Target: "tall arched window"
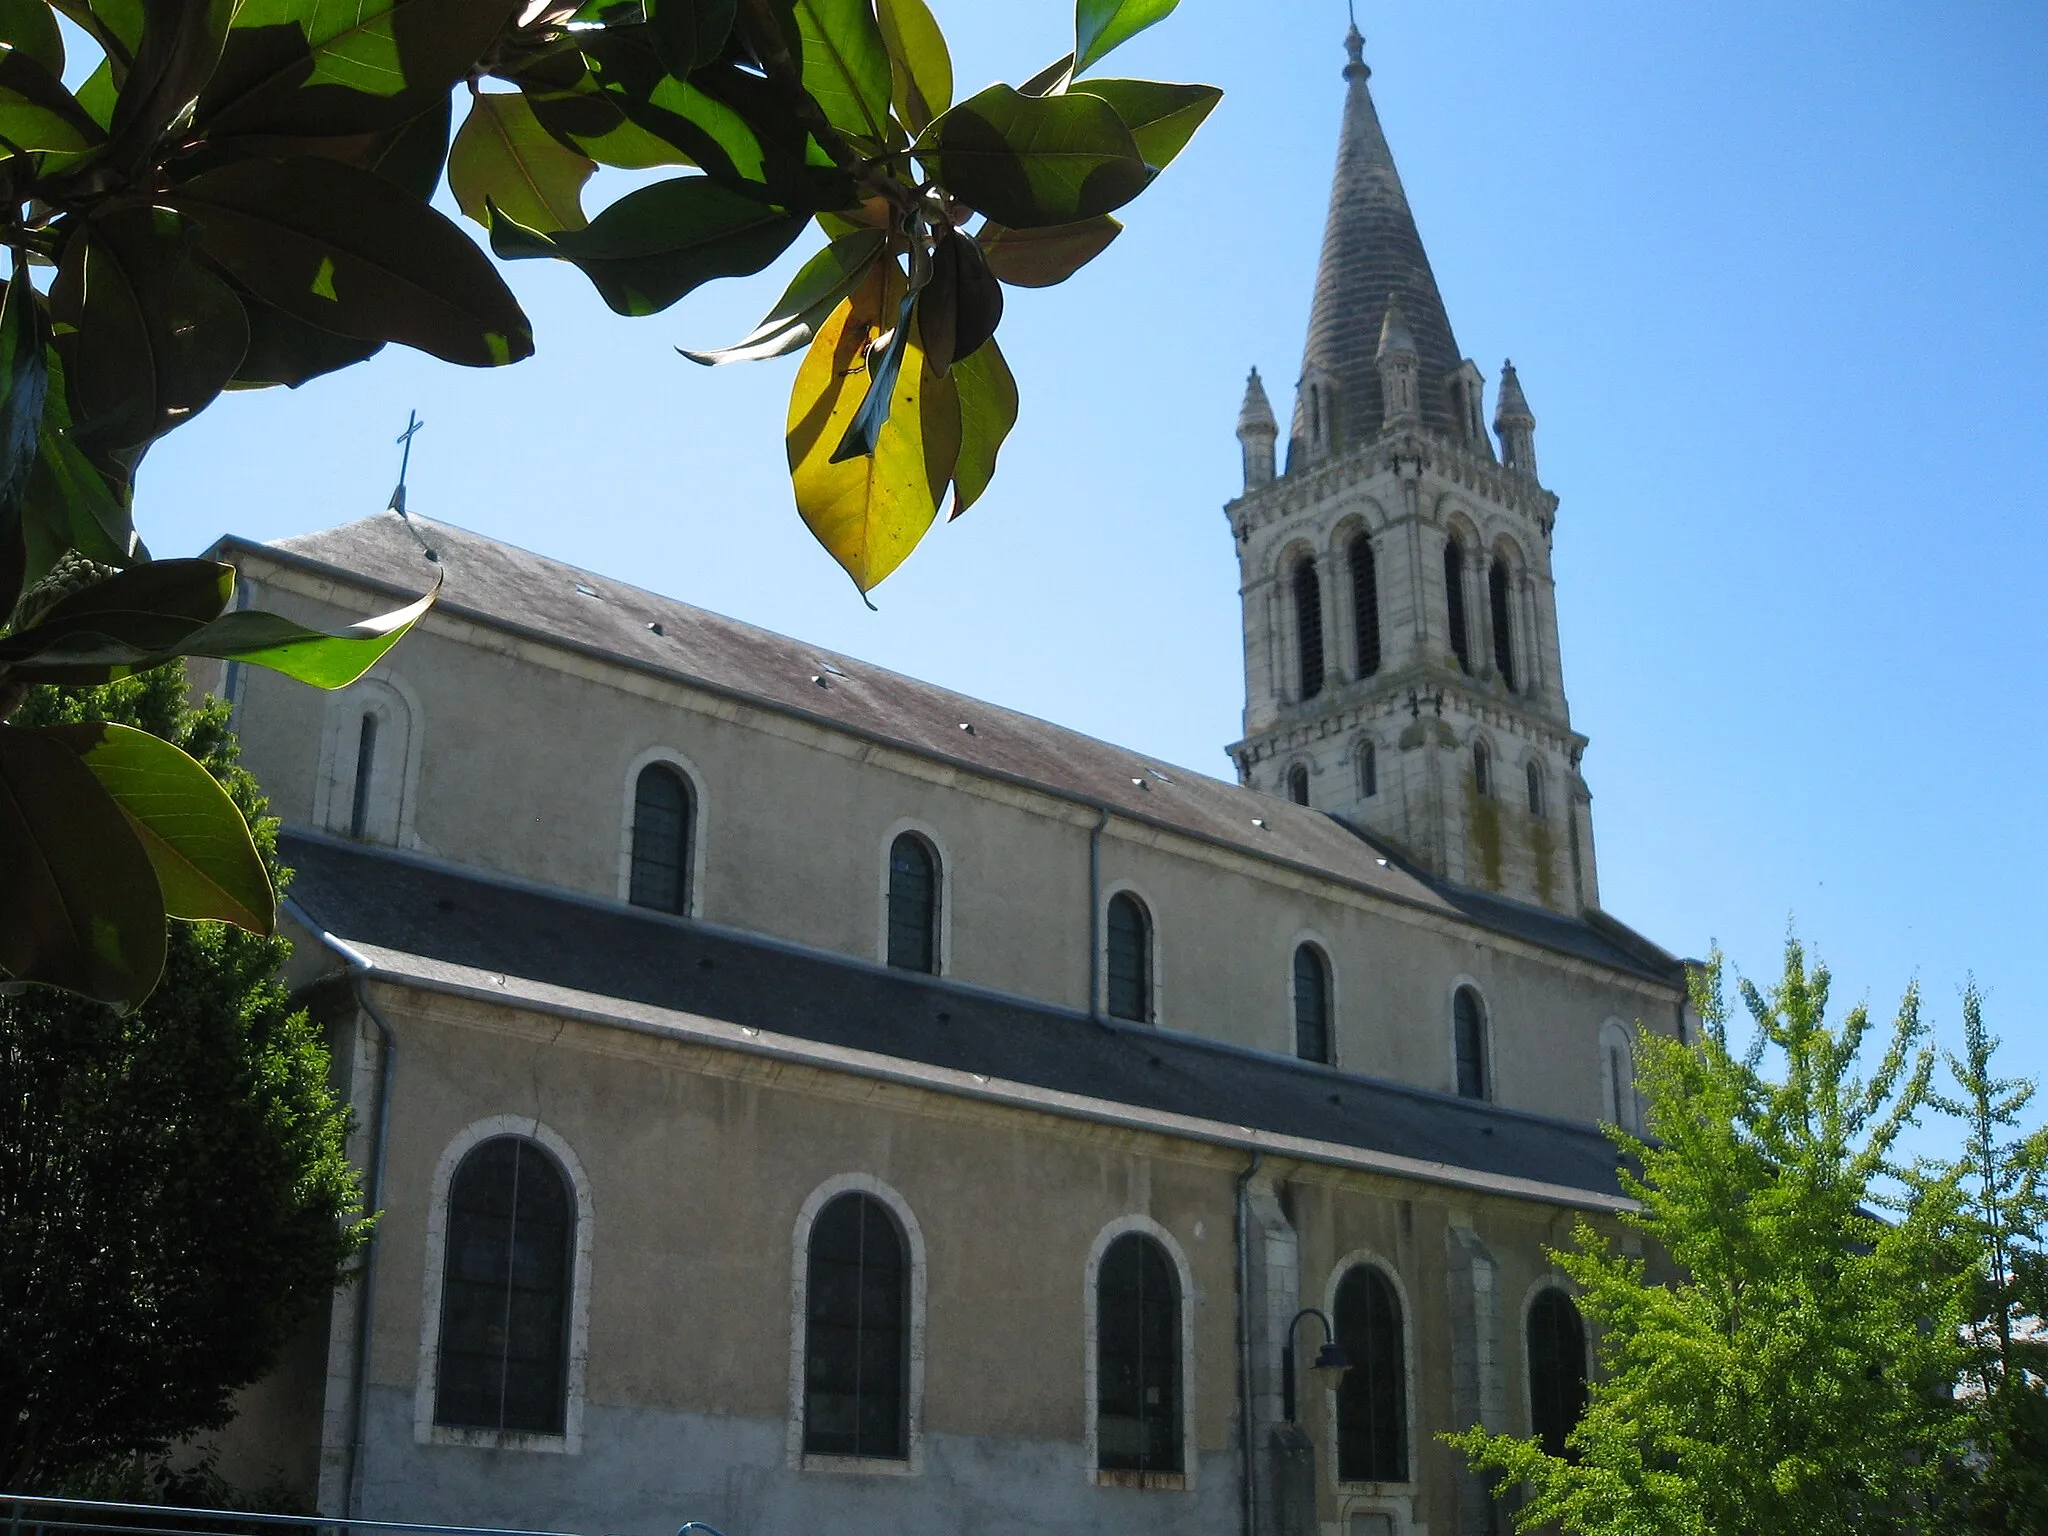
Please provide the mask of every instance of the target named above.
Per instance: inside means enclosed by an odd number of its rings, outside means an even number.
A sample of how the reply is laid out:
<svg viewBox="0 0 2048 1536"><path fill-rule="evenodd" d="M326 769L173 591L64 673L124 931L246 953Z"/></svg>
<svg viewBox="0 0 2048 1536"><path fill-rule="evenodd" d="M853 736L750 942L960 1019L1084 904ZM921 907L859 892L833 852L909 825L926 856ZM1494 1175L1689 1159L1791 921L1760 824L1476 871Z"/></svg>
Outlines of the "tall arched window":
<svg viewBox="0 0 2048 1536"><path fill-rule="evenodd" d="M669 764L653 763L644 768L636 779L629 893L632 904L672 913L686 913L692 852L693 819L691 791L683 775Z"/></svg>
<svg viewBox="0 0 2048 1536"><path fill-rule="evenodd" d="M817 1215L808 1238L805 1321L803 1447L807 1454L901 1460L908 1454L910 1268L905 1240L893 1214L879 1199L851 1191L833 1198Z"/></svg>
<svg viewBox="0 0 2048 1536"><path fill-rule="evenodd" d="M546 1150L524 1137L502 1136L479 1143L462 1159L450 1187L436 1364L435 1424L457 1427L555 1434L563 1433L568 1381L568 1332L576 1211L566 1177Z"/></svg>
<svg viewBox="0 0 2048 1536"><path fill-rule="evenodd" d="M1354 618L1358 675L1363 678L1379 671L1382 659L1380 616L1375 557L1369 536L1361 533L1350 543L1349 562L1354 604Z"/></svg>
<svg viewBox="0 0 2048 1536"><path fill-rule="evenodd" d="M1293 990L1296 1054L1300 1059L1325 1063L1331 1060L1331 1003L1328 964L1320 952L1313 944L1303 943L1296 948L1293 964Z"/></svg>
<svg viewBox="0 0 2048 1536"><path fill-rule="evenodd" d="M1334 1319L1337 1341L1351 1364L1337 1386L1337 1477L1342 1482L1408 1482L1406 1374L1403 1326L1399 1298L1389 1279L1373 1264L1359 1264L1346 1273L1336 1293Z"/></svg>
<svg viewBox="0 0 2048 1536"><path fill-rule="evenodd" d="M1457 535L1453 534L1446 539L1443 560L1448 625L1452 649L1461 669L1468 673L1473 670L1468 630L1464 584L1465 552Z"/></svg>
<svg viewBox="0 0 2048 1536"><path fill-rule="evenodd" d="M1578 1308L1563 1291L1550 1287L1537 1296L1529 1309L1527 1328L1527 1352L1532 1431L1547 1454L1576 1461L1576 1453L1567 1446L1567 1437L1586 1410L1588 1395L1585 1329Z"/></svg>
<svg viewBox="0 0 2048 1536"><path fill-rule="evenodd" d="M1642 1128L1633 1057L1633 1045L1628 1030L1617 1021L1610 1021L1602 1027L1600 1039L1604 1119L1632 1133L1639 1133Z"/></svg>
<svg viewBox="0 0 2048 1536"><path fill-rule="evenodd" d="M1150 920L1142 904L1129 892L1119 892L1108 900L1106 919L1106 1007L1112 1017L1139 1022L1150 1022L1152 997Z"/></svg>
<svg viewBox="0 0 2048 1536"><path fill-rule="evenodd" d="M1472 987L1459 987L1454 997L1454 1041L1457 1093L1464 1098L1483 1100L1490 1096L1489 1072L1486 1057L1486 1028L1482 1003Z"/></svg>
<svg viewBox="0 0 2048 1536"><path fill-rule="evenodd" d="M1510 571L1507 562L1497 556L1492 562L1489 571L1488 582L1495 666L1509 690L1517 689L1510 598Z"/></svg>
<svg viewBox="0 0 2048 1536"><path fill-rule="evenodd" d="M1183 1471L1180 1290L1173 1262L1156 1239L1130 1231L1115 1239L1103 1256L1097 1275L1097 1450L1099 1467L1106 1470L1178 1473Z"/></svg>
<svg viewBox="0 0 2048 1536"><path fill-rule="evenodd" d="M1493 793L1493 781L1490 750L1483 740L1473 742L1473 760L1475 787L1481 797L1490 797Z"/></svg>
<svg viewBox="0 0 2048 1536"><path fill-rule="evenodd" d="M1289 798L1296 804L1305 806L1310 803L1309 775L1305 765L1295 764L1288 772L1287 781Z"/></svg>
<svg viewBox="0 0 2048 1536"><path fill-rule="evenodd" d="M1358 761L1360 788L1361 796L1370 798L1378 794L1376 747L1371 743L1366 743L1360 751Z"/></svg>
<svg viewBox="0 0 2048 1536"><path fill-rule="evenodd" d="M360 840L368 834L371 792L374 781L379 720L375 712L366 712L362 715L358 733L357 752L349 825L350 837Z"/></svg>
<svg viewBox="0 0 2048 1536"><path fill-rule="evenodd" d="M895 968L937 974L939 953L938 932L941 892L941 876L937 856L926 839L907 831L896 837L890 849L887 912L887 964Z"/></svg>
<svg viewBox="0 0 2048 1536"><path fill-rule="evenodd" d="M1541 769L1535 760L1531 759L1525 767L1528 810L1532 815L1541 816L1545 814L1544 783Z"/></svg>
<svg viewBox="0 0 2048 1536"><path fill-rule="evenodd" d="M1292 584L1300 675L1300 696L1305 699L1318 695L1323 688L1325 669L1322 605L1319 579L1312 559L1304 558L1294 569Z"/></svg>

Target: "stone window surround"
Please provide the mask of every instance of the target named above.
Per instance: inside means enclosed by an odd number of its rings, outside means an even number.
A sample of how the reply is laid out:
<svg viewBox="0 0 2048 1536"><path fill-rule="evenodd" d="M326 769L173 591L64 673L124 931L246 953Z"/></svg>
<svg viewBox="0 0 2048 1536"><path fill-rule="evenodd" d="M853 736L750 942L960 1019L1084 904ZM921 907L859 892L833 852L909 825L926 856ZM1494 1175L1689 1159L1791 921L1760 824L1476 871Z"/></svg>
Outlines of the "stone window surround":
<svg viewBox="0 0 2048 1536"><path fill-rule="evenodd" d="M1285 1017L1286 1039L1283 1053L1296 1060L1304 1060L1295 1054L1295 992L1294 959L1301 946L1306 945L1314 949L1323 964L1326 986L1328 1060L1323 1063L1313 1063L1341 1069L1344 1054L1339 1041L1340 1018L1342 1014L1340 980L1335 947L1323 933L1315 929L1304 927L1296 931L1286 946L1286 1008Z"/></svg>
<svg viewBox="0 0 2048 1536"><path fill-rule="evenodd" d="M1484 988L1470 974L1460 973L1452 979L1446 992L1446 1033L1449 1092L1457 1094L1457 1041L1456 998L1461 988L1469 988L1478 1002L1481 1016L1483 1049L1482 1066L1484 1097L1473 1102L1496 1104L1502 1103L1499 1091L1499 1065L1493 1013Z"/></svg>
<svg viewBox="0 0 2048 1536"><path fill-rule="evenodd" d="M889 919L890 863L894 845L899 836L909 832L925 842L934 859L936 913L935 956L934 976L947 976L953 973L952 923L956 864L950 847L931 824L917 818L907 817L891 822L882 835L877 863L877 911L875 960L886 967L889 959Z"/></svg>
<svg viewBox="0 0 2048 1536"><path fill-rule="evenodd" d="M1417 1397L1415 1314L1407 1287L1398 1267L1375 1248L1361 1246L1346 1253L1330 1268L1324 1289L1323 1311L1335 1324L1337 1293L1345 1277L1361 1264L1375 1268L1392 1287L1401 1311L1404 1381L1405 1443L1408 1451L1409 1479L1401 1483L1349 1482L1337 1480L1338 1456L1337 1391L1335 1383L1324 1388L1324 1432L1326 1465L1342 1506L1342 1524L1347 1530L1352 1513L1388 1513L1396 1536L1403 1536L1413 1528L1413 1500L1420 1484L1416 1476L1419 1446L1416 1433Z"/></svg>
<svg viewBox="0 0 2048 1536"><path fill-rule="evenodd" d="M1196 1485L1197 1448L1194 1310L1198 1299L1190 1265L1180 1244L1165 1227L1147 1215L1133 1213L1112 1220L1097 1234L1084 1267L1084 1410L1083 1473L1089 1484L1110 1487L1137 1487L1158 1491L1191 1491ZM1180 1473L1134 1473L1099 1468L1098 1405L1099 1352L1098 1283L1101 1264L1110 1246L1121 1236L1136 1232L1158 1241L1174 1265L1181 1298L1179 1303L1183 1469Z"/></svg>
<svg viewBox="0 0 2048 1536"><path fill-rule="evenodd" d="M366 825L366 840L406 849L420 847L414 824L422 759L422 709L417 693L395 673L380 667L330 696L325 710L314 793L313 823L346 838L351 823L361 722L366 713L379 717L379 755L387 759L374 770L371 785L373 809ZM392 753L396 753L397 776L393 777Z"/></svg>
<svg viewBox="0 0 2048 1536"><path fill-rule="evenodd" d="M1561 1271L1553 1268L1543 1271L1526 1289L1517 1312L1516 1348L1522 1367L1521 1405L1523 1410L1522 1434L1533 1437L1535 1433L1532 1372L1528 1349L1528 1327L1530 1314L1537 1299L1548 1291L1557 1291L1568 1299L1579 1316L1584 1347L1586 1380L1590 1384L1594 1377L1595 1349L1592 1327L1580 1305L1581 1294L1577 1286Z"/></svg>
<svg viewBox="0 0 2048 1536"><path fill-rule="evenodd" d="M1632 1030L1619 1017L1611 1017L1602 1024L1599 1035L1599 1071L1602 1089L1602 1114L1625 1130L1639 1134L1642 1127L1642 1103L1636 1080L1635 1045ZM1627 1083L1618 1082L1612 1071L1615 1048L1621 1051L1621 1060L1627 1068Z"/></svg>
<svg viewBox="0 0 2048 1536"><path fill-rule="evenodd" d="M1105 880L1101 888L1096 930L1099 949L1097 970L1099 994L1092 1002L1104 1018L1115 1018L1120 1022L1162 1027L1164 1016L1160 929L1157 905L1139 884L1127 878ZM1124 1020L1108 1013L1108 981L1109 959L1108 916L1111 901L1119 894L1129 895L1137 902L1145 919L1148 971L1148 1017L1142 1020Z"/></svg>
<svg viewBox="0 0 2048 1536"><path fill-rule="evenodd" d="M709 801L705 791L705 778L693 761L677 749L659 744L641 752L629 763L623 780L621 830L616 897L622 902L631 901L634 829L638 780L644 769L658 763L672 768L683 776L690 796L690 867L686 872L685 911L671 916L702 918Z"/></svg>

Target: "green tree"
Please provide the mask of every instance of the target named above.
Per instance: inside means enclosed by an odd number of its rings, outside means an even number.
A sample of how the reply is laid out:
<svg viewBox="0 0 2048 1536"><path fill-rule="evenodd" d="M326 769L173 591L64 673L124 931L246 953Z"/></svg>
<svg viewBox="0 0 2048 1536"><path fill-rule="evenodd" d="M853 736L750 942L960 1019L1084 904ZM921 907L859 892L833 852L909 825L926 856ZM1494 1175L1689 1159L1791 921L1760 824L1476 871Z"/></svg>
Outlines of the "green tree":
<svg viewBox="0 0 2048 1536"><path fill-rule="evenodd" d="M1951 1247L1957 1199L1953 1181L1900 1181L1893 1159L1900 1134L1926 1102L1934 1056L1924 1044L1916 990L1907 991L1870 1077L1855 1074L1872 1022L1862 1006L1828 1023L1829 973L1788 940L1782 978L1766 993L1740 985L1757 1033L1740 1055L1730 1044L1717 954L1694 991L1705 1032L1695 1046L1643 1033L1637 1063L1649 1106L1646 1136L1610 1131L1641 1173L1623 1179L1640 1208L1622 1219L1658 1256L1651 1260L1617 1252L1583 1222L1557 1262L1581 1287L1602 1367L1564 1457L1548 1456L1537 1442L1475 1429L1450 1438L1505 1494L1524 1484L1518 1526L1611 1536L1810 1536L1925 1529L1921 1517L1965 1428L1948 1390L1962 1369L1966 1279Z"/></svg>
<svg viewBox="0 0 2048 1536"><path fill-rule="evenodd" d="M276 979L286 942L216 922L178 924L170 935L163 983L143 1006L126 1014L50 988L16 986L0 1002L0 1488L37 1490L111 1456L149 1452L228 1421L231 1394L269 1371L285 1341L314 1313L366 1232L355 1174L343 1155L348 1116L328 1087L328 1052L305 1012L291 1010ZM206 766L247 818L271 877L283 882L261 794L237 761L224 703L188 704L181 663L89 690L34 689L21 710L27 721L54 727L94 719L118 721L177 744Z"/></svg>
<svg viewBox="0 0 2048 1536"><path fill-rule="evenodd" d="M1981 994L1973 981L1963 996L1964 1050L1944 1054L1956 1091L1930 1100L1966 1126L1966 1148L1960 1163L1936 1176L1964 1191L1958 1236L1961 1248L1973 1257L1968 1360L1961 1398L1969 1411L1971 1452L1957 1463L1947 1514L1956 1530L2017 1535L2048 1532L2048 1336L2041 1329L2048 1312L2048 1126L2023 1133L2020 1123L2037 1090L2035 1083L1997 1077L1992 1063L1999 1043L1984 1027Z"/></svg>

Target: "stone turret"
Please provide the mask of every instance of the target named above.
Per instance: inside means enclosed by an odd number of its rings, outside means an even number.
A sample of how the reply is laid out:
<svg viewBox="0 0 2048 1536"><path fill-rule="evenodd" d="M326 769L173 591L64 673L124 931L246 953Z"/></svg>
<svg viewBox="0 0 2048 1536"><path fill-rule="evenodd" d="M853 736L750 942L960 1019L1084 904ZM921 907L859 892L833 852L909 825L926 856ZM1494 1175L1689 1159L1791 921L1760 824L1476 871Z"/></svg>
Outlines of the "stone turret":
<svg viewBox="0 0 2048 1536"><path fill-rule="evenodd" d="M1277 422L1257 368L1250 372L1235 431L1243 450L1244 488L1248 492L1270 483L1275 477L1275 448L1278 432Z"/></svg>
<svg viewBox="0 0 2048 1536"><path fill-rule="evenodd" d="M1505 361L1503 367L1495 419L1495 430L1500 439L1502 459L1506 466L1534 480L1538 477L1534 443L1535 421L1511 361Z"/></svg>
<svg viewBox="0 0 2048 1536"><path fill-rule="evenodd" d="M1375 365L1379 377L1385 424L1389 426L1419 426L1421 422L1420 374L1421 362L1414 338L1403 317L1398 294L1388 299L1375 357Z"/></svg>

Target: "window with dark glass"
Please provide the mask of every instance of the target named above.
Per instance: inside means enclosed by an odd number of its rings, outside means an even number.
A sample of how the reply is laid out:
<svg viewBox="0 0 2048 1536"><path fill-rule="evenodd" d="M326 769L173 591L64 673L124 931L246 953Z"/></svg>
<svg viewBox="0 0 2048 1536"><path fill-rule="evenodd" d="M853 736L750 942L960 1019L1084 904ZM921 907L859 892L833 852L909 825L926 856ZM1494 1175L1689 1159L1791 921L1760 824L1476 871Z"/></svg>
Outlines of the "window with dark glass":
<svg viewBox="0 0 2048 1536"><path fill-rule="evenodd" d="M1514 661L1513 636L1510 601L1510 571L1504 560L1495 557L1490 566L1488 580L1490 611L1492 620L1494 661L1503 681L1510 690L1516 689L1517 683Z"/></svg>
<svg viewBox="0 0 2048 1536"><path fill-rule="evenodd" d="M1149 1023L1152 991L1149 919L1141 903L1129 893L1120 892L1110 898L1107 908L1106 935L1106 1006L1111 1017Z"/></svg>
<svg viewBox="0 0 2048 1536"><path fill-rule="evenodd" d="M892 1213L874 1197L855 1192L834 1197L818 1214L810 1231L807 1264L804 1378L804 1450L811 1454L903 1460L907 1446L909 1270L905 1241Z"/></svg>
<svg viewBox="0 0 2048 1536"><path fill-rule="evenodd" d="M629 893L632 904L672 913L686 912L693 818L690 789L682 774L667 764L655 763L643 768L636 782Z"/></svg>
<svg viewBox="0 0 2048 1536"><path fill-rule="evenodd" d="M1306 766L1297 764L1290 769L1287 780L1289 797L1296 804L1305 806L1309 804L1309 776Z"/></svg>
<svg viewBox="0 0 2048 1536"><path fill-rule="evenodd" d="M1544 814L1543 780L1539 766L1533 760L1525 766L1528 808L1531 814L1540 815Z"/></svg>
<svg viewBox="0 0 2048 1536"><path fill-rule="evenodd" d="M1301 1059L1327 1063L1330 1059L1330 989L1327 962L1314 945L1302 944L1296 949L1293 965L1293 986L1296 1055Z"/></svg>
<svg viewBox="0 0 2048 1536"><path fill-rule="evenodd" d="M889 865L887 962L890 967L933 974L937 973L940 876L937 859L929 844L914 833L903 833L892 842Z"/></svg>
<svg viewBox="0 0 2048 1536"><path fill-rule="evenodd" d="M1489 1095L1486 1055L1485 1023L1481 1003L1476 993L1470 987L1459 987L1454 998L1454 1025L1457 1091L1460 1096L1472 1099L1486 1099Z"/></svg>
<svg viewBox="0 0 2048 1536"><path fill-rule="evenodd" d="M1372 744L1367 744L1360 753L1359 764L1360 789L1363 796L1372 797L1378 793L1376 749Z"/></svg>
<svg viewBox="0 0 2048 1536"><path fill-rule="evenodd" d="M1484 742L1475 742L1473 748L1473 758L1475 785L1478 794L1489 798L1493 792L1490 752Z"/></svg>
<svg viewBox="0 0 2048 1536"><path fill-rule="evenodd" d="M1097 1279L1097 1426L1098 1466L1106 1470L1176 1473L1183 1471L1180 1293L1173 1264L1158 1241L1136 1232L1116 1238L1103 1257Z"/></svg>
<svg viewBox="0 0 2048 1536"><path fill-rule="evenodd" d="M1305 699L1320 694L1324 680L1324 642L1320 583L1312 560L1304 559L1295 567L1292 585L1296 623L1301 697Z"/></svg>
<svg viewBox="0 0 2048 1536"><path fill-rule="evenodd" d="M1567 1446L1567 1437L1586 1410L1588 1395L1585 1330L1578 1308L1561 1290L1547 1289L1536 1298L1528 1314L1528 1366L1533 1432L1547 1454L1576 1461L1576 1453Z"/></svg>
<svg viewBox="0 0 2048 1536"><path fill-rule="evenodd" d="M1448 625L1452 649L1462 670L1470 673L1472 666L1468 632L1464 583L1465 556L1462 544L1455 535L1446 540L1443 559Z"/></svg>
<svg viewBox="0 0 2048 1536"><path fill-rule="evenodd" d="M350 821L350 836L359 840L366 836L369 823L370 797L374 781L376 749L379 725L378 715L366 711L360 722Z"/></svg>
<svg viewBox="0 0 2048 1536"><path fill-rule="evenodd" d="M1382 659L1380 617L1375 558L1369 537L1361 534L1352 541L1349 550L1350 573L1353 592L1358 675L1363 678L1379 671Z"/></svg>
<svg viewBox="0 0 2048 1536"><path fill-rule="evenodd" d="M530 1140L507 1136L484 1141L462 1159L450 1187L437 1359L435 1422L445 1426L561 1434L566 1406L568 1333L574 1238L574 1204L567 1180L551 1156Z"/></svg>
<svg viewBox="0 0 2048 1536"><path fill-rule="evenodd" d="M1337 1386L1337 1432L1338 1480L1345 1482L1407 1482L1408 1476L1406 1381L1403 1327L1399 1298L1390 1281L1377 1267L1365 1263L1349 1270L1339 1285L1333 1312L1337 1341L1351 1365Z"/></svg>

